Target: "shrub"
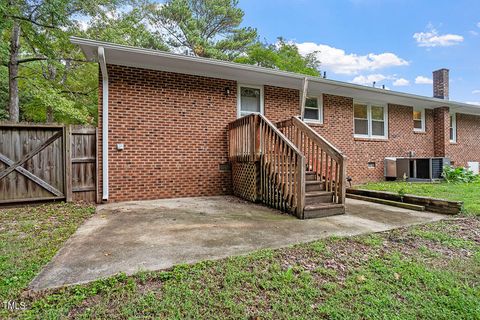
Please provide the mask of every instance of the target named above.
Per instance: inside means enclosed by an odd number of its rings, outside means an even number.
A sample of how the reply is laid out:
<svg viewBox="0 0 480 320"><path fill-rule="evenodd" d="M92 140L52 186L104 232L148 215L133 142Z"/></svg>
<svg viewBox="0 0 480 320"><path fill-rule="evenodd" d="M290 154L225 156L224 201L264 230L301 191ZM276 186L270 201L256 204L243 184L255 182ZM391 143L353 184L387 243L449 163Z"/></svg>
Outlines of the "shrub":
<svg viewBox="0 0 480 320"><path fill-rule="evenodd" d="M455 182L470 183L480 181L480 176L475 174L471 171L463 167L444 166L442 174L442 176L448 183Z"/></svg>

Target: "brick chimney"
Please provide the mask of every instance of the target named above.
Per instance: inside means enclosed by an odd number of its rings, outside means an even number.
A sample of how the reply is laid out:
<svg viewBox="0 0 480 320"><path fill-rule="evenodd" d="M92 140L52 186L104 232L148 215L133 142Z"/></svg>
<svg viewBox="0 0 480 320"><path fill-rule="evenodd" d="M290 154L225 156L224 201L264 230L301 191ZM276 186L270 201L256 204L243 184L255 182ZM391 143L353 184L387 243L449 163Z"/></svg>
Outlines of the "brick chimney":
<svg viewBox="0 0 480 320"><path fill-rule="evenodd" d="M433 94L434 98L444 99L445 100L449 100L449 70L444 68L432 72L434 73L433 74Z"/></svg>

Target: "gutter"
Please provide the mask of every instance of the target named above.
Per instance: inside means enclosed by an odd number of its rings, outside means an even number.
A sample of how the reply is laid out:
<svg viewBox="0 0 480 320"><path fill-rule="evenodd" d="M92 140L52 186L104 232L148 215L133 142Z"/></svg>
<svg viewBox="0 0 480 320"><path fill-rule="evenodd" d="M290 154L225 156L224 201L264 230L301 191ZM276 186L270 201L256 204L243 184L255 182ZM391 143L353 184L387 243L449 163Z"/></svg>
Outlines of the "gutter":
<svg viewBox="0 0 480 320"><path fill-rule="evenodd" d="M102 183L102 200L107 202L109 195L109 179L108 156L108 87L108 75L105 56L105 50L101 45L98 49L98 61L101 69L102 77Z"/></svg>

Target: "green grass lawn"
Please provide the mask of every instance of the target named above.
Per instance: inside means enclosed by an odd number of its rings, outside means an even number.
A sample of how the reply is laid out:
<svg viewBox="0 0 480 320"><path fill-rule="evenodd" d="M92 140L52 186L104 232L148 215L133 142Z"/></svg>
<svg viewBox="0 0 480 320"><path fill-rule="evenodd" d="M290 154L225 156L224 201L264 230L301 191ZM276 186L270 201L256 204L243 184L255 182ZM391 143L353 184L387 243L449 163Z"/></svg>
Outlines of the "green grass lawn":
<svg viewBox="0 0 480 320"><path fill-rule="evenodd" d="M84 206L72 204L60 203L20 208L0 209L0 318L5 317L10 314L4 308L4 301L18 301L23 290L40 270L55 254L62 245L75 231L82 222L95 211L94 206Z"/></svg>
<svg viewBox="0 0 480 320"><path fill-rule="evenodd" d="M52 205L43 207L8 210L1 210L0 249L1 263L0 300L10 299L24 302L28 309L12 312L0 311L0 318L59 319L65 318L86 319L94 318L105 319L161 318L170 319L292 319L480 319L480 241L478 234L480 219L472 217L456 219L374 234L347 238L332 238L277 250L263 250L244 256L180 266L168 271L142 273L129 277L122 275L85 285L81 285L39 293L32 293L25 290L28 283L55 252L66 238L86 216L91 215L91 208L67 205Z"/></svg>
<svg viewBox="0 0 480 320"><path fill-rule="evenodd" d="M471 215L480 215L480 182L472 183L448 183L444 182L440 183L428 183L406 182L380 182L376 183L370 183L358 186L355 188L374 190L395 192L396 193L401 192L414 195L425 196L455 201L464 201L464 213Z"/></svg>

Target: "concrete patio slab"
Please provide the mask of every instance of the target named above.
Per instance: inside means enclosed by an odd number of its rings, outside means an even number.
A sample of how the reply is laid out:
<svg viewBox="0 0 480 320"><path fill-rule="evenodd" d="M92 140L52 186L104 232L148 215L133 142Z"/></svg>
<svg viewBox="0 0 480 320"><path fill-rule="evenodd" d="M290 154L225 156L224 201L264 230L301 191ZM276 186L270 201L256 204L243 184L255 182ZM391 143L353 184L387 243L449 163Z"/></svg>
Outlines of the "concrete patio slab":
<svg viewBox="0 0 480 320"><path fill-rule="evenodd" d="M129 275L140 271L165 269L181 263L192 263L209 259L218 259L230 256L243 254L264 248L277 248L303 242L307 242L331 236L348 236L366 233L383 231L403 226L439 220L445 216L431 213L414 211L351 199L347 199L347 214L312 220L300 220L263 206L243 201L235 197L221 197L188 198L117 203L99 206L96 214L83 224L51 261L30 284L31 289L38 290L82 283L124 272Z"/></svg>

